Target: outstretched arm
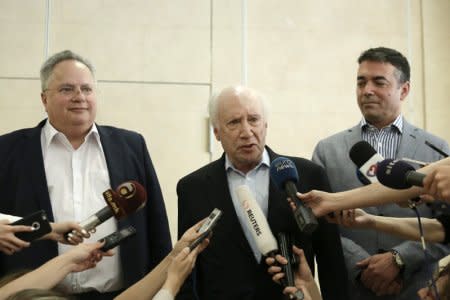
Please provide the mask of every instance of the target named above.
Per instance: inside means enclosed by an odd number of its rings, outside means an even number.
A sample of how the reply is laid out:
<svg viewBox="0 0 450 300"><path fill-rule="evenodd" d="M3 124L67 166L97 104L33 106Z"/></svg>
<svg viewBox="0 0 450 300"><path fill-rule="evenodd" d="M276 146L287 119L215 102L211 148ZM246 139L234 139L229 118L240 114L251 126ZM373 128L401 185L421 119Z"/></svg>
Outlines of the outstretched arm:
<svg viewBox="0 0 450 300"><path fill-rule="evenodd" d="M391 234L410 240L420 240L420 233L417 218L404 218L380 216L370 214L361 209L353 209L343 212L343 214L336 218L332 218L328 217L328 220L342 225L347 227L372 229ZM437 219L421 218L421 222L424 230L424 239L431 242L443 242L445 238L445 233L443 225Z"/></svg>
<svg viewBox="0 0 450 300"><path fill-rule="evenodd" d="M334 211L338 211L352 208L374 206L393 202L400 203L427 193L432 193L432 196L441 198L443 200L450 201L450 184L450 168L445 168L450 165L450 157L430 164L417 171L427 175L424 180L425 188L417 187L413 187L403 190L396 190L386 187L379 183L375 183L355 189L337 193L328 193L314 190L304 194L298 194L299 199L305 201L313 210L315 216L322 216ZM448 195L446 192L448 186ZM449 172L448 176L443 174L447 174ZM439 180L440 184L437 183ZM434 181L435 185L432 184Z"/></svg>
<svg viewBox="0 0 450 300"><path fill-rule="evenodd" d="M45 289L51 289L56 285L68 274L72 272L80 272L95 267L97 263L101 260L103 256L111 256L113 252L103 252L99 250L102 247L103 243L97 242L98 243L86 244L81 244L58 256L49 261L37 269L26 274L20 277L0 288L0 298L4 299L13 294L21 290L34 288Z"/></svg>
<svg viewBox="0 0 450 300"><path fill-rule="evenodd" d="M186 231L181 238L175 245L172 251L149 273L143 278L116 297L115 300L136 299L152 299L162 287L170 292L174 296L178 291L187 276L191 271L197 256L208 244L208 239L205 239L205 241L191 252L189 252L189 248L186 248L201 234L196 231L202 225L203 219Z"/></svg>

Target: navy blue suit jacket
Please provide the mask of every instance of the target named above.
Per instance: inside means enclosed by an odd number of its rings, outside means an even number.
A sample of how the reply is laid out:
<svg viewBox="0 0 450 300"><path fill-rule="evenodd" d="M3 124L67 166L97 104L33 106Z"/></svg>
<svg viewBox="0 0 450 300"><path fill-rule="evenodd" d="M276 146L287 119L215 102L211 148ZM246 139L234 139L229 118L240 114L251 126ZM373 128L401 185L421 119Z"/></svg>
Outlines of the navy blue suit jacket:
<svg viewBox="0 0 450 300"><path fill-rule="evenodd" d="M267 272L267 266L264 262L259 265L255 260L254 255L241 227L231 199L225 168L225 155L213 162L188 175L180 180L177 187L178 201L178 231L180 235L197 222L209 215L213 208L217 207L223 211L222 217L215 228L209 246L199 255L193 275L195 283L191 279L187 281L177 299L182 300L194 299L194 289L201 300L229 300L284 299L281 287L273 282ZM274 183L270 180L267 222L275 236L280 232L292 233L295 237L296 245L303 249L312 271L314 272L314 256L317 260L319 276L323 299L348 299L346 287L347 278L343 255L337 226L320 219L320 226L311 236L301 233L296 223L291 210L287 202L285 193L278 190ZM300 192L306 192L312 189L329 190L329 184L324 169L308 160L300 158L289 157L296 165L300 178L297 188ZM280 156L267 148L271 161Z"/></svg>
<svg viewBox="0 0 450 300"><path fill-rule="evenodd" d="M146 206L136 213L125 219L118 222L119 229L133 224L138 233L126 243L121 245L120 258L124 275L124 281L127 287L144 276L166 256L171 248L171 241L167 217L164 203L158 180L154 169L143 137L138 133L108 126L97 126L107 163L111 186L115 188L124 181L134 180L140 183L145 187L148 196ZM45 119L37 127L15 131L0 137L0 190L2 194L0 198L0 212L20 216L24 216L41 209L45 210L50 220L54 221L46 180L40 138ZM11 256L0 254L0 273L4 274L17 269L38 267L58 254L56 241L35 241L27 248Z"/></svg>

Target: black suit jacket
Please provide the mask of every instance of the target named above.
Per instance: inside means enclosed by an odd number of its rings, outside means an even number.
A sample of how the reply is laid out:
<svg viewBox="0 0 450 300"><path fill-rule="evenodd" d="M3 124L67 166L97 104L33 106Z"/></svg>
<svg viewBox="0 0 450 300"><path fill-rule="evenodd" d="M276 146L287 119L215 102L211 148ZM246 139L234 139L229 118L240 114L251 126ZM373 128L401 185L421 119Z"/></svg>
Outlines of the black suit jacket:
<svg viewBox="0 0 450 300"><path fill-rule="evenodd" d="M271 281L271 277L267 273L267 266L263 263L259 264L255 262L254 256L242 230L231 199L225 169L225 156L223 155L220 159L209 164L181 179L177 185L178 201L178 231L180 235L197 222L209 215L213 208L217 207L223 211L223 216L215 228L210 244L198 258L191 280L187 281L177 299L194 299L193 293L197 293L200 300L221 299L233 300L268 299L283 299L282 288ZM282 191L278 191L271 179L269 190L268 215L268 222L274 235L280 232L288 232L294 234L297 245L303 249L309 264L314 273L314 255L317 260L321 288L324 299L347 299L346 280L346 271L337 227L322 220L319 227L311 237L300 232L286 200L286 196ZM306 192L312 189L329 190L328 180L322 168L307 160L293 157L288 157L295 163L299 173L300 179L297 187L300 192ZM280 156L267 148L271 161Z"/></svg>
<svg viewBox="0 0 450 300"><path fill-rule="evenodd" d="M147 191L148 199L145 207L136 213L125 219L118 222L119 229L133 224L138 233L126 243L122 244L120 254L125 284L128 286L140 279L162 260L171 249L171 241L166 212L158 180L154 169L143 137L137 133L112 127L97 125L106 159L111 185L114 188L124 181L134 180L142 184ZM40 209L45 210L50 220L54 220L45 174L40 138L45 119L36 128L24 129L0 136L0 190L3 191L0 201L0 212L20 216L24 216ZM4 274L17 269L38 267L50 259L58 255L56 242L50 241L35 241L27 248L11 256L0 254L0 273Z"/></svg>

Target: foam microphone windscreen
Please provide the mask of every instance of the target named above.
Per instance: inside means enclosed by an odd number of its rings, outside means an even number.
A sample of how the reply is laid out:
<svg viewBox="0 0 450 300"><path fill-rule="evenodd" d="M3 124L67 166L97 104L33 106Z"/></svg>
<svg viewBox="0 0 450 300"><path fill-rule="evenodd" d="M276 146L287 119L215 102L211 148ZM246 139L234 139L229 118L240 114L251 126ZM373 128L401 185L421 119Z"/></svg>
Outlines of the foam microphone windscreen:
<svg viewBox="0 0 450 300"><path fill-rule="evenodd" d="M360 141L355 144L352 147L349 152L349 155L351 159L355 164L358 168L359 168L365 164L372 157L377 153L376 151L368 142L364 141Z"/></svg>
<svg viewBox="0 0 450 300"><path fill-rule="evenodd" d="M111 209L115 217L119 219L131 214L143 207L146 203L147 199L147 194L145 189L142 185L135 181L128 181L121 184L117 187L115 191L111 190L108 190L103 193L103 196L108 205Z"/></svg>
<svg viewBox="0 0 450 300"><path fill-rule="evenodd" d="M285 184L290 181L295 183L299 181L299 176L295 164L290 160L284 157L279 157L272 161L270 168L270 175L273 181L278 188L278 189L283 190L285 189Z"/></svg>
<svg viewBox="0 0 450 300"><path fill-rule="evenodd" d="M406 179L409 172L415 171L415 168L409 164L400 160L386 159L378 163L377 172L377 178L380 183L388 187L395 189L406 189L412 186Z"/></svg>

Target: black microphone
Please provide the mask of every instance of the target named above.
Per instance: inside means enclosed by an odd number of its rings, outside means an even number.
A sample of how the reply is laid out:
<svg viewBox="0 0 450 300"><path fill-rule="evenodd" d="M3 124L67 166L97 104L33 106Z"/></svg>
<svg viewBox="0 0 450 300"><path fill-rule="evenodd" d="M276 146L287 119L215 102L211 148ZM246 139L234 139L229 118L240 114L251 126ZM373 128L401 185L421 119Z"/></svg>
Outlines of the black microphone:
<svg viewBox="0 0 450 300"><path fill-rule="evenodd" d="M296 196L297 190L295 183L298 182L299 178L295 164L287 158L283 157L279 157L272 162L270 168L270 175L276 186L281 190L285 190L289 198L296 203L296 208L294 212L294 216L300 230L301 231L307 234L311 234L318 226L318 222L311 209L303 204Z"/></svg>
<svg viewBox="0 0 450 300"><path fill-rule="evenodd" d="M349 152L350 159L354 162L358 169L357 174L358 179L365 185L372 183L377 182L376 173L377 167L377 163L383 160L383 157L379 154L376 151L367 141L360 141L353 145Z"/></svg>
<svg viewBox="0 0 450 300"><path fill-rule="evenodd" d="M119 220L131 214L145 206L147 200L147 196L145 188L142 185L135 181L128 181L119 185L116 189L116 191L109 189L102 193L107 204L104 208L95 213L79 224L82 228L89 232L94 232L96 227L110 218L114 216ZM66 239L69 240L72 234L76 234L74 230L65 234Z"/></svg>
<svg viewBox="0 0 450 300"><path fill-rule="evenodd" d="M247 185L238 186L235 191L245 215L245 226L251 233L251 235L260 253L264 256L274 257L279 251L278 244L260 207L249 188ZM289 245L292 249L292 245L288 244L286 240L280 239L281 254L288 260L288 265L282 265L286 280L282 280L281 283L285 286L295 286L292 264L290 256L287 256ZM304 299L304 296L300 289L290 296L292 296L299 300Z"/></svg>
<svg viewBox="0 0 450 300"><path fill-rule="evenodd" d="M445 158L449 156L449 155L430 142L429 141L425 141L425 144L435 151L441 155Z"/></svg>
<svg viewBox="0 0 450 300"><path fill-rule="evenodd" d="M395 189L407 189L413 186L418 186L423 187L423 180L426 175L415 171L415 168L409 164L401 160L386 159L378 163L377 172L377 177L380 183L388 187Z"/></svg>

